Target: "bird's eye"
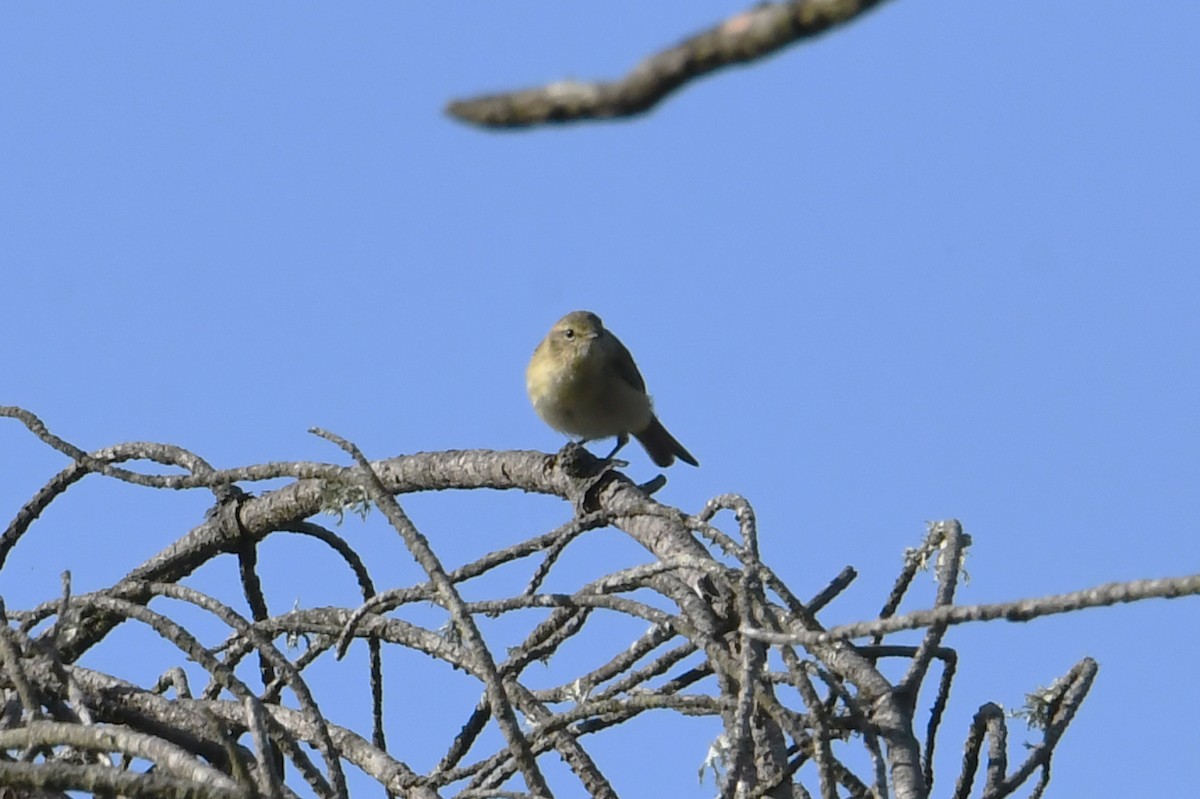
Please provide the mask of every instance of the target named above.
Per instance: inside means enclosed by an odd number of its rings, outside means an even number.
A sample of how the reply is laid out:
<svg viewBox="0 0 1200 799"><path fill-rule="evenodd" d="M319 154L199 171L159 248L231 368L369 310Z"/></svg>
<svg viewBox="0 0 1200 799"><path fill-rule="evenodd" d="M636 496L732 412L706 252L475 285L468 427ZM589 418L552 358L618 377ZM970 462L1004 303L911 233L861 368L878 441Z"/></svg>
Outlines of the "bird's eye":
<svg viewBox="0 0 1200 799"><path fill-rule="evenodd" d="M565 338L569 339L573 339L575 336L575 332L572 328L567 328L564 332Z"/></svg>

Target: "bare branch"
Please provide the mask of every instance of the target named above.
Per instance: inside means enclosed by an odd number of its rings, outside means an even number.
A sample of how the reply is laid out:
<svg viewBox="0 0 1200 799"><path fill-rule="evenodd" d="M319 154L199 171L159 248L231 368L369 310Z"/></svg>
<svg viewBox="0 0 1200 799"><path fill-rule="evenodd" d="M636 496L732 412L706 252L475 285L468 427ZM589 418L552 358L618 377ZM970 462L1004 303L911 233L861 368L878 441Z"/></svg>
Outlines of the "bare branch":
<svg viewBox="0 0 1200 799"><path fill-rule="evenodd" d="M465 640L482 674L493 713L521 769L527 785L535 793L550 796L550 790L525 737L520 729L511 703L492 657L462 598L426 539L406 515L358 447L331 433L315 430L317 434L336 444L353 457L363 472L363 485L394 528L401 535L413 556L423 568L438 592L439 598L449 610L460 634Z"/></svg>
<svg viewBox="0 0 1200 799"><path fill-rule="evenodd" d="M247 793L241 789L233 790L207 782L195 782L155 773L141 773L126 771L95 765L78 766L64 763L16 763L0 761L0 786L30 790L80 790L99 795L117 795L141 799L246 799Z"/></svg>
<svg viewBox="0 0 1200 799"><path fill-rule="evenodd" d="M88 726L48 721L32 721L22 727L10 730L0 730L0 749L69 746L77 748L121 753L153 762L159 772L181 780L199 783L210 783L222 791L238 791L240 786L227 776L194 758L189 752L164 740L119 726L101 724Z"/></svg>
<svg viewBox="0 0 1200 799"><path fill-rule="evenodd" d="M723 731L710 759L724 795L771 796L845 795L925 799L933 780L933 751L959 656L945 644L953 625L973 620L1020 619L1139 599L1200 593L1200 576L1110 585L1062 596L964 608L953 606L966 536L954 520L934 524L922 546L911 552L881 618L826 630L818 616L856 576L849 566L806 604L758 555L759 526L749 501L733 494L716 497L694 516L653 501L637 484L580 448L550 456L541 453L468 451L419 454L369 464L355 446L342 442L357 465L275 463L217 471L183 449L151 444L119 445L81 457L73 469L159 489L207 488L219 498L202 523L110 588L75 597L65 574L62 593L29 610L0 611L0 731L0 784L150 795L219 797L251 793L272 799L345 796L342 761L354 765L392 794L430 799L446 794L549 796L545 760L561 757L588 795L615 799L616 791L591 754L588 737L650 712L718 717ZM449 569L394 497L416 491L487 486L556 495L576 513L567 523ZM481 682L485 699L462 706L463 726L437 765L421 775L391 754L382 735L383 646L428 656ZM1054 749L1090 688L1096 665L1086 658L1053 686L1031 692L1030 714L1045 736L1009 774L1003 717L983 713L970 732L958 791L969 793L985 741L988 760L984 796L1006 796L1038 773L1034 796L1047 785ZM276 532L300 532L325 542L320 555L354 574L362 606L298 608L272 617L265 599L272 589L260 569L258 544ZM419 582L377 590L365 563L347 539L306 519L318 512L379 507L425 571ZM371 646L372 740L330 723L305 675L324 656L328 662L359 637ZM179 657L162 664L158 683L147 689L73 664L128 620L136 620L176 647ZM601 526L624 532L650 555L555 593L539 587L565 546ZM215 558L238 553L241 583L253 620L178 582ZM36 513L78 481L59 476L19 513L5 542L34 546ZM231 628L227 640L210 650L172 616L181 602L203 609ZM937 557L937 607L893 618L917 571ZM547 608L505 653L489 651L480 632L486 618L508 615L505 625L519 624L531 608ZM123 456L147 452L191 471L183 475L137 475L111 466ZM934 659L945 665L921 740L914 708ZM637 627L626 639L595 648L595 621L615 616ZM847 639L929 627L920 645L847 644ZM447 610L429 628L391 615L419 601ZM93 762L98 752L160 763L150 776ZM294 476L295 482L254 497L230 483L267 476ZM207 672L211 681L194 700L181 665L189 660ZM596 657L583 668L563 667L556 655L573 643ZM79 450L53 437L33 415L15 414L48 442L75 456ZM909 660L903 681L893 682L880 668L882 658ZM864 749L869 759L843 759L851 742ZM300 707L294 711L277 704L287 688ZM737 531L721 530L723 510L731 510ZM260 671L237 669L249 655L259 657ZM784 669L768 656L767 643L778 644ZM871 769L866 779L852 772L847 763ZM313 763L309 747L318 749L325 763Z"/></svg>
<svg viewBox="0 0 1200 799"><path fill-rule="evenodd" d="M950 625L1001 619L1012 622L1025 622L1038 617L1157 598L1173 599L1200 594L1200 574L1183 577L1108 583L1081 591L1005 603L947 607L918 611L897 617L844 625L821 632L772 633L764 630L746 629L743 634L774 644L797 644L806 645L878 635L945 624Z"/></svg>
<svg viewBox="0 0 1200 799"><path fill-rule="evenodd" d="M758 5L641 62L625 78L610 82L560 81L536 88L459 100L449 103L447 113L462 121L489 128L516 128L542 124L630 117L646 112L670 93L692 81L720 69L765 58L794 43L814 37L854 19L880 4L884 0L794 0Z"/></svg>

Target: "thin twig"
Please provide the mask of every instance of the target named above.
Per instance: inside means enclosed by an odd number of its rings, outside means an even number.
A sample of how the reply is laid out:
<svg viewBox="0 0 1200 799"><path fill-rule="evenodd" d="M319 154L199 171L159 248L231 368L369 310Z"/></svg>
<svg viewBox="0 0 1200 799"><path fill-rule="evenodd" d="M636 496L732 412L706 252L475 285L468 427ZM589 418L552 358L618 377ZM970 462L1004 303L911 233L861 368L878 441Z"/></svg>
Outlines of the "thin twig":
<svg viewBox="0 0 1200 799"><path fill-rule="evenodd" d="M773 644L816 644L928 627L935 624L953 625L1001 619L1012 622L1023 622L1045 616L1077 611L1083 609L1135 602L1153 598L1173 599L1200 594L1200 574L1183 577L1108 583L1080 591L1003 603L945 607L915 612L896 617L844 625L821 632L774 633L762 630L748 629L742 633Z"/></svg>

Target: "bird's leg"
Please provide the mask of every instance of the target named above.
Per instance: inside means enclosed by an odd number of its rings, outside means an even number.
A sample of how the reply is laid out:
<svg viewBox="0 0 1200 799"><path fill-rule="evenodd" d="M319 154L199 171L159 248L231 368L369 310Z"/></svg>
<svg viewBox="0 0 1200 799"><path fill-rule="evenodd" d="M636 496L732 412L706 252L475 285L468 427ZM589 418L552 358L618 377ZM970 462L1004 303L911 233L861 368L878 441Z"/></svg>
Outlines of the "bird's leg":
<svg viewBox="0 0 1200 799"><path fill-rule="evenodd" d="M614 457L629 441L629 435L623 433L618 435L616 444L612 450L605 459L611 461Z"/></svg>

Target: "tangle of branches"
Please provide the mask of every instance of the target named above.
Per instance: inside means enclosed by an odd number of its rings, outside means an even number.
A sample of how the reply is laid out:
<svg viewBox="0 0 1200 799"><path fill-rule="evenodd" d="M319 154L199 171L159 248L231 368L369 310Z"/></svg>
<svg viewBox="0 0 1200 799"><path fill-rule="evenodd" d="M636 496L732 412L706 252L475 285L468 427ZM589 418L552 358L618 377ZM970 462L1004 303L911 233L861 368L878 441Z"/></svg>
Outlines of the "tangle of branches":
<svg viewBox="0 0 1200 799"><path fill-rule="evenodd" d="M935 747L959 660L945 638L956 623L1003 618L1015 620L1138 599L1200 593L1200 577L1110 585L1075 594L973 608L953 604L968 538L957 521L937 522L909 553L877 619L826 630L819 618L857 576L849 567L803 599L760 559L756 515L741 496L719 495L693 515L661 504L615 469L574 445L558 453L467 451L424 453L375 462L332 433L315 431L344 452L349 464L275 463L221 470L176 445L131 442L88 453L56 437L28 410L0 406L0 416L15 420L70 461L15 513L0 538L0 571L15 546L36 546L38 517L86 475L97 475L153 489L209 490L215 498L205 519L106 589L76 595L65 578L61 593L32 608L0 607L0 796L62 796L65 790L135 797L347 797L347 764L398 797L618 795L609 777L589 752L590 737L652 711L717 719L722 730L709 758L721 796L926 797L933 786ZM1009 763L1006 718L995 703L983 703L969 728L953 736L966 741L953 796L1006 797L1032 779L1034 797L1044 791L1056 746L1090 689L1098 665L1087 657L1034 697L1028 710L1042 738ZM446 488L516 489L559 497L573 509L568 523L459 565L447 564L396 498ZM478 682L480 693L434 767L419 771L385 736L384 648L423 655ZM328 554L313 573L344 569L355 575L363 600L355 607L298 607L276 614L267 607L258 556L260 544L275 534L301 534L323 542ZM380 510L425 576L411 585L385 585L347 540L313 516L367 506ZM651 557L563 593L543 589L560 556L573 542L601 528L615 528L642 545ZM325 686L310 678L314 662L335 660L352 645L368 648L373 729L361 732L333 724L322 710ZM81 656L108 645L120 625L140 625L178 653L153 685L80 666ZM639 631L589 670L559 676L551 687L534 687L527 672L575 640L602 648L591 622L606 615L633 621ZM180 582L209 562L230 552L239 560L240 596L208 596ZM519 645L495 652L481 635L481 620L500 616L527 619L537 610ZM463 584L501 569L524 572L523 584L485 599L465 599ZM935 607L897 615L916 574L932 567L938 584ZM184 620L199 610L228 631L222 642L205 644ZM435 606L441 623L423 627L396 614L418 602ZM179 467L183 474L148 474L123 467L132 459ZM898 645L887 636L912 628L925 631L917 645ZM566 762L571 774L553 785L544 768L550 760ZM280 477L289 483L254 496L241 486ZM431 690L398 678L387 682L389 690ZM884 677L883 662L903 664L899 680ZM932 703L917 705L927 682ZM174 617L162 607L189 609Z"/></svg>

